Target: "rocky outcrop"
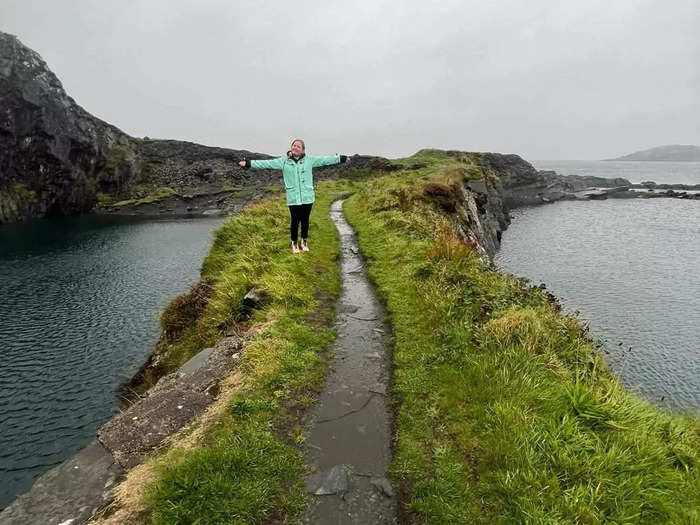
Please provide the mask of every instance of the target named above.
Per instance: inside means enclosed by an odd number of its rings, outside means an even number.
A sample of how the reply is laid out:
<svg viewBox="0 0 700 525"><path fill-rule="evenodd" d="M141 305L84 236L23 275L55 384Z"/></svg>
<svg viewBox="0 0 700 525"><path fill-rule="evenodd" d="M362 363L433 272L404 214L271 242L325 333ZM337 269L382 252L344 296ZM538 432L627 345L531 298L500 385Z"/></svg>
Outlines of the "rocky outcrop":
<svg viewBox="0 0 700 525"><path fill-rule="evenodd" d="M142 199L163 188L169 188L173 197L215 193L223 188L234 190L249 184L252 178L234 163L244 156L268 157L248 151L209 147L182 141L138 139L91 115L66 94L60 81L37 53L23 45L16 37L0 32L0 223L50 215L66 215L91 211L100 202L103 210L109 210L109 204L129 199ZM262 172L255 175L254 186L263 187L273 180L273 174Z"/></svg>
<svg viewBox="0 0 700 525"><path fill-rule="evenodd" d="M48 68L39 55L25 46L15 36L0 33L0 223L51 214L69 214L92 209L102 179L117 185L130 175L122 169L105 170L110 151L121 145L126 151L130 138L118 129L90 115L67 96L59 80Z"/></svg>
<svg viewBox="0 0 700 525"><path fill-rule="evenodd" d="M508 154L448 151L447 154L460 160L464 165L457 174L447 175L446 180L452 181L450 186L429 184L425 190L428 197L441 203L442 208L449 212L454 219L453 227L461 238L490 260L499 248L502 234L510 224L510 210L522 206L544 204L564 199L588 200L626 195L632 184L625 179L609 179L596 177L562 176L553 171L539 171L518 155Z"/></svg>
<svg viewBox="0 0 700 525"><path fill-rule="evenodd" d="M485 170L494 173L499 180L498 188L507 211L521 206L534 205L565 199L575 200L582 197L576 193L591 188L605 188L628 187L632 185L627 179L619 178L612 179L588 176L564 176L548 170L537 170L530 164L517 155L512 154L506 155L494 153L478 153L473 155Z"/></svg>
<svg viewBox="0 0 700 525"><path fill-rule="evenodd" d="M666 184L659 185L650 181L632 185L627 179L619 178L610 179L590 176L562 176L553 171L540 171L517 155L507 154L448 151L447 154L464 161L466 166L456 179L459 183L441 190L427 186L433 200L442 200L450 204L441 206L454 217L454 228L461 238L490 260L500 245L501 236L510 223L510 211L518 207L544 204L562 200L599 200L613 198L619 199L674 198L700 201L700 185ZM441 197L435 194L440 191L444 192Z"/></svg>

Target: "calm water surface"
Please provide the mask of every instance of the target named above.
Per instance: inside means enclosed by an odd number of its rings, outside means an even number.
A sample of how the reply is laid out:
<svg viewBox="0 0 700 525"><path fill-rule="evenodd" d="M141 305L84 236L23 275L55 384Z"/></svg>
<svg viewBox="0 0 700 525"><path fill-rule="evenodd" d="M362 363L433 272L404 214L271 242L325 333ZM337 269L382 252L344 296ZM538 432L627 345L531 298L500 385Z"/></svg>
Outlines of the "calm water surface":
<svg viewBox="0 0 700 525"><path fill-rule="evenodd" d="M511 273L529 278L536 283L544 282L570 312L580 310L582 317L589 321L592 335L605 341L610 365L621 377L624 384L657 404L672 409L700 411L700 202L674 199L618 200L579 202L570 201L514 211L512 223L503 236L501 249L496 258L496 264Z"/></svg>
<svg viewBox="0 0 700 525"><path fill-rule="evenodd" d="M541 170L553 170L562 175L589 175L610 178L622 177L633 183L639 183L645 181L653 181L659 184L665 183L670 184L700 184L700 162L673 162L651 161L583 161L551 160L530 161L534 167Z"/></svg>
<svg viewBox="0 0 700 525"><path fill-rule="evenodd" d="M222 219L172 220L144 222L108 222L83 218L39 221L20 225L0 225L0 509L30 487L35 477L73 454L94 438L96 429L116 411L115 389L140 366L151 351L159 335L158 321L161 310L173 296L187 291L198 278L201 263L211 244L213 230Z"/></svg>

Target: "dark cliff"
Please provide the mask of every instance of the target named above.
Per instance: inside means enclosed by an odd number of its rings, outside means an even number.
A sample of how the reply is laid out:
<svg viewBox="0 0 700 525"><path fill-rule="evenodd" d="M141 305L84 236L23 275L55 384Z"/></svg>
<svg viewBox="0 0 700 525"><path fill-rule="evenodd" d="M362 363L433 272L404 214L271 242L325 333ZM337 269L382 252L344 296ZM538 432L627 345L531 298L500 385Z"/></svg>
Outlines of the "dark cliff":
<svg viewBox="0 0 700 525"><path fill-rule="evenodd" d="M250 177L235 165L235 161L251 152L209 147L182 141L138 139L91 115L66 94L60 81L38 54L21 43L16 37L0 32L0 223L50 215L65 215L91 211L97 203L142 198L166 186L176 194L203 193L244 185ZM262 185L271 181L271 173L260 173L255 182Z"/></svg>
<svg viewBox="0 0 700 525"><path fill-rule="evenodd" d="M97 191L101 184L117 185L127 176L122 170L105 170L110 151L116 146L129 144L129 137L116 128L91 116L67 96L59 80L48 68L39 55L25 46L14 36L0 33L0 222L4 222L50 214L66 214L89 210L95 204Z"/></svg>

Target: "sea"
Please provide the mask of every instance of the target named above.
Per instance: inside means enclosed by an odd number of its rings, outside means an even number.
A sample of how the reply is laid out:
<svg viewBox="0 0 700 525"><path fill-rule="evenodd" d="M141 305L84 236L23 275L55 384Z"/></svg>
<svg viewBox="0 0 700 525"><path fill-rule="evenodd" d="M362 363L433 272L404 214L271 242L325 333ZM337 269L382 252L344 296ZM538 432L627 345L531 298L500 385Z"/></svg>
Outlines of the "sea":
<svg viewBox="0 0 700 525"><path fill-rule="evenodd" d="M512 222L502 238L502 244L495 258L497 267L512 274L526 278L535 284L542 284L561 301L566 311L588 324L593 337L604 344L602 350L611 369L628 388L663 409L678 412L700 413L700 200L662 199L567 201L512 210ZM553 170L560 174L626 178L632 182L700 184L700 162L534 161L536 169Z"/></svg>

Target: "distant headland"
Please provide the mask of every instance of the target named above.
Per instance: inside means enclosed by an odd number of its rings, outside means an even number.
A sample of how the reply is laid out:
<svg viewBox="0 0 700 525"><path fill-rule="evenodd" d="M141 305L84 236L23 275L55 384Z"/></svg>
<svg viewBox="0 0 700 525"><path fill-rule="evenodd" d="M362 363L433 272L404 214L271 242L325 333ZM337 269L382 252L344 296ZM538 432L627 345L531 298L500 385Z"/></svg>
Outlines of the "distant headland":
<svg viewBox="0 0 700 525"><path fill-rule="evenodd" d="M609 161L684 161L689 162L696 161L700 161L700 146L690 145L665 145L639 151L620 157L602 160Z"/></svg>

